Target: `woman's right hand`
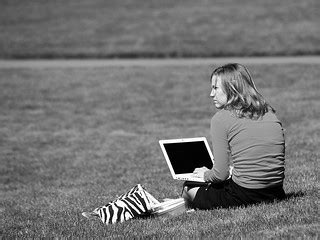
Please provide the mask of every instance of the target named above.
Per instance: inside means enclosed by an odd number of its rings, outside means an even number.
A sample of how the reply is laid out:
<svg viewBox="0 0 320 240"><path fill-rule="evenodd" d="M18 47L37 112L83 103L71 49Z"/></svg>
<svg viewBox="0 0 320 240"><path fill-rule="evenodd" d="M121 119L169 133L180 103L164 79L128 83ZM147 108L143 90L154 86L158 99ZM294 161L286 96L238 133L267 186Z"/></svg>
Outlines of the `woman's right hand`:
<svg viewBox="0 0 320 240"><path fill-rule="evenodd" d="M195 168L195 170L193 172L194 175L201 178L204 178L204 173L209 170L207 167L203 167L199 168Z"/></svg>

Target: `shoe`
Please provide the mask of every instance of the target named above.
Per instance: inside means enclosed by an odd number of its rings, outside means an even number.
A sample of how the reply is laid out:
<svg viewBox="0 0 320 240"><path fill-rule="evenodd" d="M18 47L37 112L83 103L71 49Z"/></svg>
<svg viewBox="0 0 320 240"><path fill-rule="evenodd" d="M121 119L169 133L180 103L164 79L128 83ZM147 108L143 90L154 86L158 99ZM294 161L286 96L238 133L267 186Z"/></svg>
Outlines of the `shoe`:
<svg viewBox="0 0 320 240"><path fill-rule="evenodd" d="M186 211L186 213L190 213L195 212L195 209L190 209Z"/></svg>

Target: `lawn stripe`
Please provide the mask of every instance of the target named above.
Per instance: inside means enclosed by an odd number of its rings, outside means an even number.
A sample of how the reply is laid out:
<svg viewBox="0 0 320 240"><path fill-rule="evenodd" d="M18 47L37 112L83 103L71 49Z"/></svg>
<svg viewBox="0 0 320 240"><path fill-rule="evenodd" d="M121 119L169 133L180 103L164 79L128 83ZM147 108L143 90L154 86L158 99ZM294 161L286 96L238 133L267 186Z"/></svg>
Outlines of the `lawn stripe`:
<svg viewBox="0 0 320 240"><path fill-rule="evenodd" d="M298 57L290 56L277 56L273 57L232 57L210 58L197 58L153 59L85 59L87 60L77 59L68 60L64 59L46 60L42 59L38 60L0 60L0 69L7 68L66 68L81 67L81 68L117 66L166 66L170 65L175 66L201 65L220 64L231 62L236 62L244 64L293 64L291 63L300 64L320 64L320 56L302 56Z"/></svg>

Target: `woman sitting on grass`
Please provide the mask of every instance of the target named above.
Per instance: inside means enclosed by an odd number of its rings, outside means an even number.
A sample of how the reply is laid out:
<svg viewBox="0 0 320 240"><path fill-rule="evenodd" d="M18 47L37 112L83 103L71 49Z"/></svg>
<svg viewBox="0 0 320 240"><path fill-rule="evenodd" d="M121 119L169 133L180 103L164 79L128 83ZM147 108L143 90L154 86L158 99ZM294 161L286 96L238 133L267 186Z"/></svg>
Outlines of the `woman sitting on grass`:
<svg viewBox="0 0 320 240"><path fill-rule="evenodd" d="M276 116L273 108L269 105L258 91L246 67L239 64L227 64L214 70L211 77L212 90L210 95L215 106L219 110L213 117L211 121L211 129L214 160L214 166L210 170L205 167L195 169L194 174L205 179L209 186L196 186L186 182L184 187L182 196L190 207L199 209L226 208L236 206L240 206L279 199L283 199L285 195L283 188L285 152L285 143L283 129L281 123ZM229 178L229 165L234 166L231 178Z"/></svg>

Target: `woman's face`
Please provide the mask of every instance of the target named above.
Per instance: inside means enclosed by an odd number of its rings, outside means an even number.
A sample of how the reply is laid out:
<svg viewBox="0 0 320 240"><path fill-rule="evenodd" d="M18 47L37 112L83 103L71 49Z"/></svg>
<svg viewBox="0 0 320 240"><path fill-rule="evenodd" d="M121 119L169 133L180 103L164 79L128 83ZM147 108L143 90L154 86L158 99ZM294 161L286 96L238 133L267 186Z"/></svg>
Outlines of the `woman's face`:
<svg viewBox="0 0 320 240"><path fill-rule="evenodd" d="M223 90L223 88L221 82L221 78L214 75L211 80L211 85L212 89L210 95L210 96L213 100L213 102L216 108L220 109L224 107L224 106L227 102L227 96Z"/></svg>

